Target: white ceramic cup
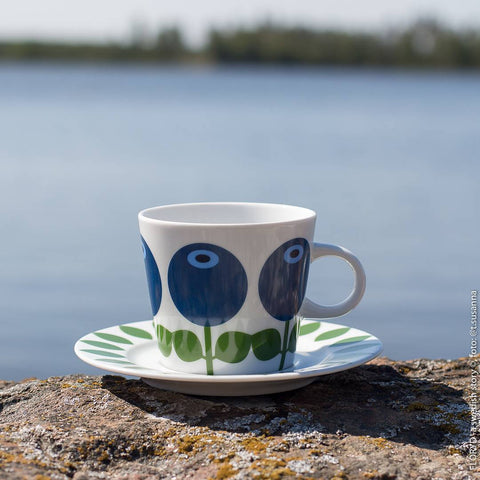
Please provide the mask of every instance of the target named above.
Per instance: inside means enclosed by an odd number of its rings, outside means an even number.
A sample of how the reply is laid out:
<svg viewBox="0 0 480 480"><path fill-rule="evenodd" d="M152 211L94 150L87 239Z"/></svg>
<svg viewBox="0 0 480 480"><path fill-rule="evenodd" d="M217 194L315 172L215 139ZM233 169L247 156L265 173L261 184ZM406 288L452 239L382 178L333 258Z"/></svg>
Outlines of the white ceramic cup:
<svg viewBox="0 0 480 480"><path fill-rule="evenodd" d="M296 206L255 203L226 203L200 203L159 206L141 211L138 216L151 303L159 348L159 362L166 367L179 372L203 374L254 374L274 372L292 367L294 358L299 318L304 317L314 318L335 317L345 314L357 305L363 296L366 280L362 265L352 253L340 246L314 243L313 238L316 216L314 211ZM309 266L312 261L322 256L337 256L343 258L353 269L355 276L354 289L343 302L330 306L318 305L305 297Z"/></svg>

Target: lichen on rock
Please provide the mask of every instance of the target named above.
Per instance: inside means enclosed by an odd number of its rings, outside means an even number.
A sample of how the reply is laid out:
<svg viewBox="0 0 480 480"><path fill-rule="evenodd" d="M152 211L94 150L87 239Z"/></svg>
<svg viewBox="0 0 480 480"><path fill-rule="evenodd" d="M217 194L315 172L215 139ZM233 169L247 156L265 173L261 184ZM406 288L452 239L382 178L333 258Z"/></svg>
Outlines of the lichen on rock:
<svg viewBox="0 0 480 480"><path fill-rule="evenodd" d="M469 360L418 360L399 362L379 358L367 364L348 371L321 377L313 384L295 391L257 397L196 397L155 389L139 381L111 375L97 376L72 375L41 380L29 379L22 382L0 382L0 479L66 479L85 480L101 478L115 479L262 479L305 478L344 479L388 479L439 478L456 480L473 479L480 471L470 470L467 460L471 421L468 402Z"/></svg>

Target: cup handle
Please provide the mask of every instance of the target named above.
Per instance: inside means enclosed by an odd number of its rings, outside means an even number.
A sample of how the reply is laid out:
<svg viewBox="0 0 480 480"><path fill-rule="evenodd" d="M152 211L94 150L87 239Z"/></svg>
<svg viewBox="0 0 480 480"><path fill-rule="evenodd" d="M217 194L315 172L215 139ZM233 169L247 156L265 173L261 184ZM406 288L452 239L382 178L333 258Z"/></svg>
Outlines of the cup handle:
<svg viewBox="0 0 480 480"><path fill-rule="evenodd" d="M343 301L335 305L325 306L316 303L307 298L305 298L299 313L300 316L307 318L318 318L335 317L343 315L353 309L360 301L363 296L366 285L366 278L364 269L357 257L350 251L340 246L327 244L313 243L313 247L311 250L311 262L323 256L336 256L342 258L350 265L353 270L355 275L354 288L348 297Z"/></svg>

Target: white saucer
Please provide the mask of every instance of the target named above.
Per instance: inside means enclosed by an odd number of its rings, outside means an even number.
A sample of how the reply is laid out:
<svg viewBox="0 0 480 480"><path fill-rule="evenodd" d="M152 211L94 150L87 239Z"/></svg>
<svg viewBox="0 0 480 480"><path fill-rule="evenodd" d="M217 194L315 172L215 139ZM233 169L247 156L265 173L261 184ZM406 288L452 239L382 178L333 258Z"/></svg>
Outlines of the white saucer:
<svg viewBox="0 0 480 480"><path fill-rule="evenodd" d="M384 348L379 339L369 333L353 328L328 322L306 319L302 320L293 367L276 373L244 375L217 375L213 376L183 373L166 369L158 361L159 355L152 320L115 326L90 333L77 341L74 348L78 357L90 365L109 371L122 374L140 376L145 383L157 388L196 395L233 396L267 394L291 390L305 386L311 383L319 376L349 369L367 362L380 354Z"/></svg>

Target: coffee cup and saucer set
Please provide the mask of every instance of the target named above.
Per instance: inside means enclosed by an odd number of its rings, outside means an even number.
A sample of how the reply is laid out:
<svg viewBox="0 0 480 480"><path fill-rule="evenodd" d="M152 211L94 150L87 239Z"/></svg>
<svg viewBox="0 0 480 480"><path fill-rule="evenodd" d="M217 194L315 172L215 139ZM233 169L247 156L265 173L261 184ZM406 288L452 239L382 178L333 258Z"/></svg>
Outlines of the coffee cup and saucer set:
<svg viewBox="0 0 480 480"><path fill-rule="evenodd" d="M383 348L379 339L363 330L321 320L343 315L355 307L362 298L366 283L364 270L358 258L344 247L313 242L316 212L303 207L275 204L222 202L167 205L142 210L138 216L153 319L109 327L87 334L75 343L75 353L86 363L107 371L141 377L144 382L154 387L193 395L232 396L268 394L296 389L310 384L319 376L349 369L367 362L380 354ZM322 306L305 297L310 263L324 256L339 256L351 266L355 275L354 289L344 301L336 305Z"/></svg>

